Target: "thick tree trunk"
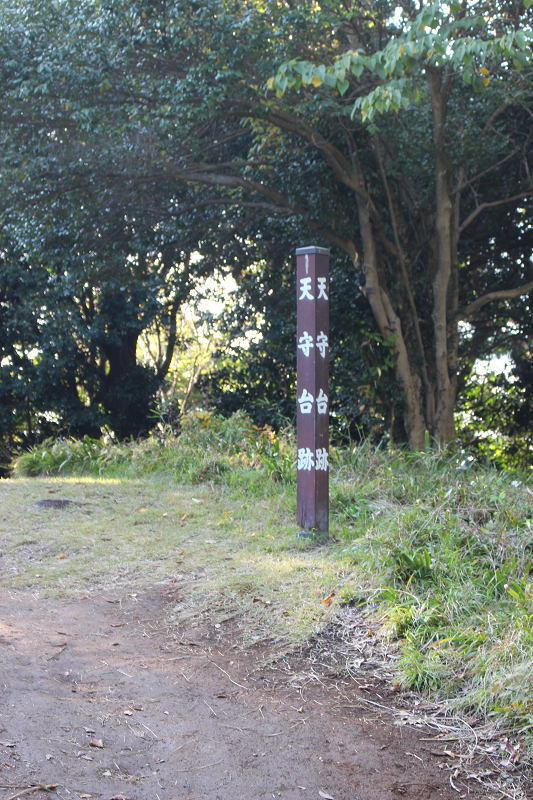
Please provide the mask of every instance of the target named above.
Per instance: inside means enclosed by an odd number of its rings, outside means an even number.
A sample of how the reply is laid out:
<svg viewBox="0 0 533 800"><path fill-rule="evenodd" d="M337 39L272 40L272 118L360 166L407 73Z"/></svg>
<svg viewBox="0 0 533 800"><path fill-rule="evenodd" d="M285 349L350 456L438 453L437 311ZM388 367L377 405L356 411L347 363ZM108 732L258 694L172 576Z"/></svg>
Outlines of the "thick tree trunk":
<svg viewBox="0 0 533 800"><path fill-rule="evenodd" d="M367 202L362 194L358 193L357 197L360 228L363 244L363 272L365 276L364 292L369 302L381 334L385 339L394 334L394 343L396 358L396 375L402 386L406 401L406 409L404 419L404 425L411 449L424 449L425 426L421 408L419 383L414 380L402 331L400 319L394 310L386 290L380 284L374 233Z"/></svg>
<svg viewBox="0 0 533 800"><path fill-rule="evenodd" d="M111 386L128 373L136 366L136 354L139 330L129 331L121 337L121 343L106 343L102 346L109 365L109 371L105 378L105 383Z"/></svg>
<svg viewBox="0 0 533 800"><path fill-rule="evenodd" d="M447 76L444 80L440 71L427 68L427 77L433 111L436 184L436 230L438 261L433 283L433 313L435 344L436 396L435 439L443 444L455 439L455 429L453 412L455 400L454 383L450 380L448 344L448 302L450 283L452 272L452 255L453 239L452 235L453 209L447 153L446 128L446 111L451 78Z"/></svg>

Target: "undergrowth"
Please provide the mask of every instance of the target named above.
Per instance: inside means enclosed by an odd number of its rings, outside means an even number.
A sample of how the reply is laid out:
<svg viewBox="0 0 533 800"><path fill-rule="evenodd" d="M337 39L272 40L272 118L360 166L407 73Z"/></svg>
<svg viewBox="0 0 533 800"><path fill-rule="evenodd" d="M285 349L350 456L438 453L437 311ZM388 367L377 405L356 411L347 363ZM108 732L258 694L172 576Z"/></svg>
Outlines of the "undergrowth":
<svg viewBox="0 0 533 800"><path fill-rule="evenodd" d="M142 441L118 442L110 435L97 440L86 436L80 440L68 438L46 441L20 456L15 462L15 474L27 476L80 475L105 475L138 477L155 473L167 473L184 482L220 481L225 474L225 480L239 479L239 473L251 474L256 471L266 478L290 484L295 482L293 463L293 436L289 430L278 437L269 425L259 429L243 413L238 412L229 418L202 412L191 412L183 419L179 437L167 426Z"/></svg>
<svg viewBox="0 0 533 800"><path fill-rule="evenodd" d="M503 720L530 736L533 730L533 495L529 473L508 473L481 466L464 452L431 450L424 455L374 447L367 443L353 449L331 447L331 507L333 535L327 547L329 563L339 563L337 597L346 602L363 592L381 600L382 634L396 640L399 647L398 676L402 685L454 703L470 715L483 715ZM166 429L142 442L119 443L111 439L46 442L16 460L15 475L55 475L90 474L141 478L150 474L167 475L171 480L183 483L221 485L252 498L265 493L273 482L284 485L289 497L295 498L295 439L289 431L277 435L270 428L258 429L240 412L227 420L210 414L192 413L185 418L179 436ZM300 604L306 583L297 590Z"/></svg>

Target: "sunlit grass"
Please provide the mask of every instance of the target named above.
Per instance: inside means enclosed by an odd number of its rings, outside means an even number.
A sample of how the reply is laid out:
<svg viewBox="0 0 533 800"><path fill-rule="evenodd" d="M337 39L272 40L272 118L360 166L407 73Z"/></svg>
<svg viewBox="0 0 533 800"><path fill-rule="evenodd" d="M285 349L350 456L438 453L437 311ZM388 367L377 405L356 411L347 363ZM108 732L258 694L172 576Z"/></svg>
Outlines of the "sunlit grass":
<svg viewBox="0 0 533 800"><path fill-rule="evenodd" d="M134 446L103 442L83 448L65 441L46 445L20 460L27 472L45 462L49 476L30 479L22 477L0 483L1 564L3 585L40 594L89 592L117 587L165 583L180 590L170 621L177 628L187 620L203 618L216 625L231 618L242 642L267 641L289 646L305 640L327 624L339 602L379 598L382 634L398 641L397 678L404 686L514 724L522 730L533 730L533 584L531 579L533 552L533 497L530 474L506 473L481 467L461 451L413 454L364 446L331 450L331 527L329 544L322 546L297 539L294 439L255 429L242 415L227 421L199 414L187 422L180 437L165 434ZM57 512L27 505L45 497L71 499L77 503ZM335 591L331 608L321 601ZM74 469L82 478L63 473Z"/></svg>
<svg viewBox="0 0 533 800"><path fill-rule="evenodd" d="M345 581L341 560L330 548L314 548L297 539L293 513L294 489L275 484L267 486L263 497L246 503L241 493L224 486L185 486L151 476L145 480L93 478L20 479L0 483L2 560L2 584L10 589L26 589L43 596L163 583L187 586L185 609L212 608L213 618L245 613L244 639L272 638L294 642L314 632L328 613L321 599ZM40 508L30 504L39 499L69 499L73 504L63 509Z"/></svg>

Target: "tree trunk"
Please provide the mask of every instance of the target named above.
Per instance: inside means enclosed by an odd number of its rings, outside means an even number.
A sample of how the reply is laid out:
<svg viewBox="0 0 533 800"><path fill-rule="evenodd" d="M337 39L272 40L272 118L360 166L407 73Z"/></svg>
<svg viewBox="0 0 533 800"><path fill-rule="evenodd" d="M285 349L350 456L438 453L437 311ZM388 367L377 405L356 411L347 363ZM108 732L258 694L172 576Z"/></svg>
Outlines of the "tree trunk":
<svg viewBox="0 0 533 800"><path fill-rule="evenodd" d="M433 434L438 442L447 443L455 438L455 429L453 412L455 400L454 383L450 380L448 344L448 302L450 283L452 272L452 230L453 208L451 192L451 178L447 155L446 118L448 95L452 78L448 75L444 80L441 71L427 68L427 77L433 112L436 185L436 213L437 267L433 282L433 313L435 345L436 397L435 429Z"/></svg>
<svg viewBox="0 0 533 800"><path fill-rule="evenodd" d="M394 334L394 345L396 357L396 375L402 386L406 401L406 409L404 417L404 425L408 438L410 449L424 449L425 423L421 408L419 382L413 380L413 376L399 318L395 312L387 292L380 284L374 233L368 205L362 193L357 193L358 212L363 246L363 271L365 278L364 292L368 300L382 336L387 338Z"/></svg>
<svg viewBox="0 0 533 800"><path fill-rule="evenodd" d="M105 383L111 386L133 369L136 365L136 351L139 334L138 330L129 331L121 337L121 343L110 343L106 342L102 347L109 365L109 372L105 378Z"/></svg>

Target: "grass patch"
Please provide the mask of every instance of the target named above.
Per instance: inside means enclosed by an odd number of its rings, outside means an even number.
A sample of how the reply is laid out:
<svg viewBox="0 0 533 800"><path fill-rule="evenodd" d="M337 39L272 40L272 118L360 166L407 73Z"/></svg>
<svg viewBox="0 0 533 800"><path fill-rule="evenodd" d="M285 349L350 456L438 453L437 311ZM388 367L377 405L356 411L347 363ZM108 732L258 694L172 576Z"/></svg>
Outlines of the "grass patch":
<svg viewBox="0 0 533 800"><path fill-rule="evenodd" d="M15 480L0 482L3 585L43 593L88 592L116 586L171 582L183 588L174 614L176 622L207 613L214 622L238 616L245 641L274 640L295 644L319 630L335 612L321 600L335 590L335 602L379 597L383 635L396 639L399 646L398 676L403 685L452 702L470 715L484 714L530 735L533 725L533 530L533 496L530 475L485 469L463 453L433 451L425 455L375 449L366 444L354 450L331 449L331 541L320 548L296 539L294 437L256 429L242 414L226 421L207 414L189 415L179 438L166 431L141 443L121 444L111 441L49 442L18 459ZM60 497L76 502L57 512L29 505L31 500Z"/></svg>

